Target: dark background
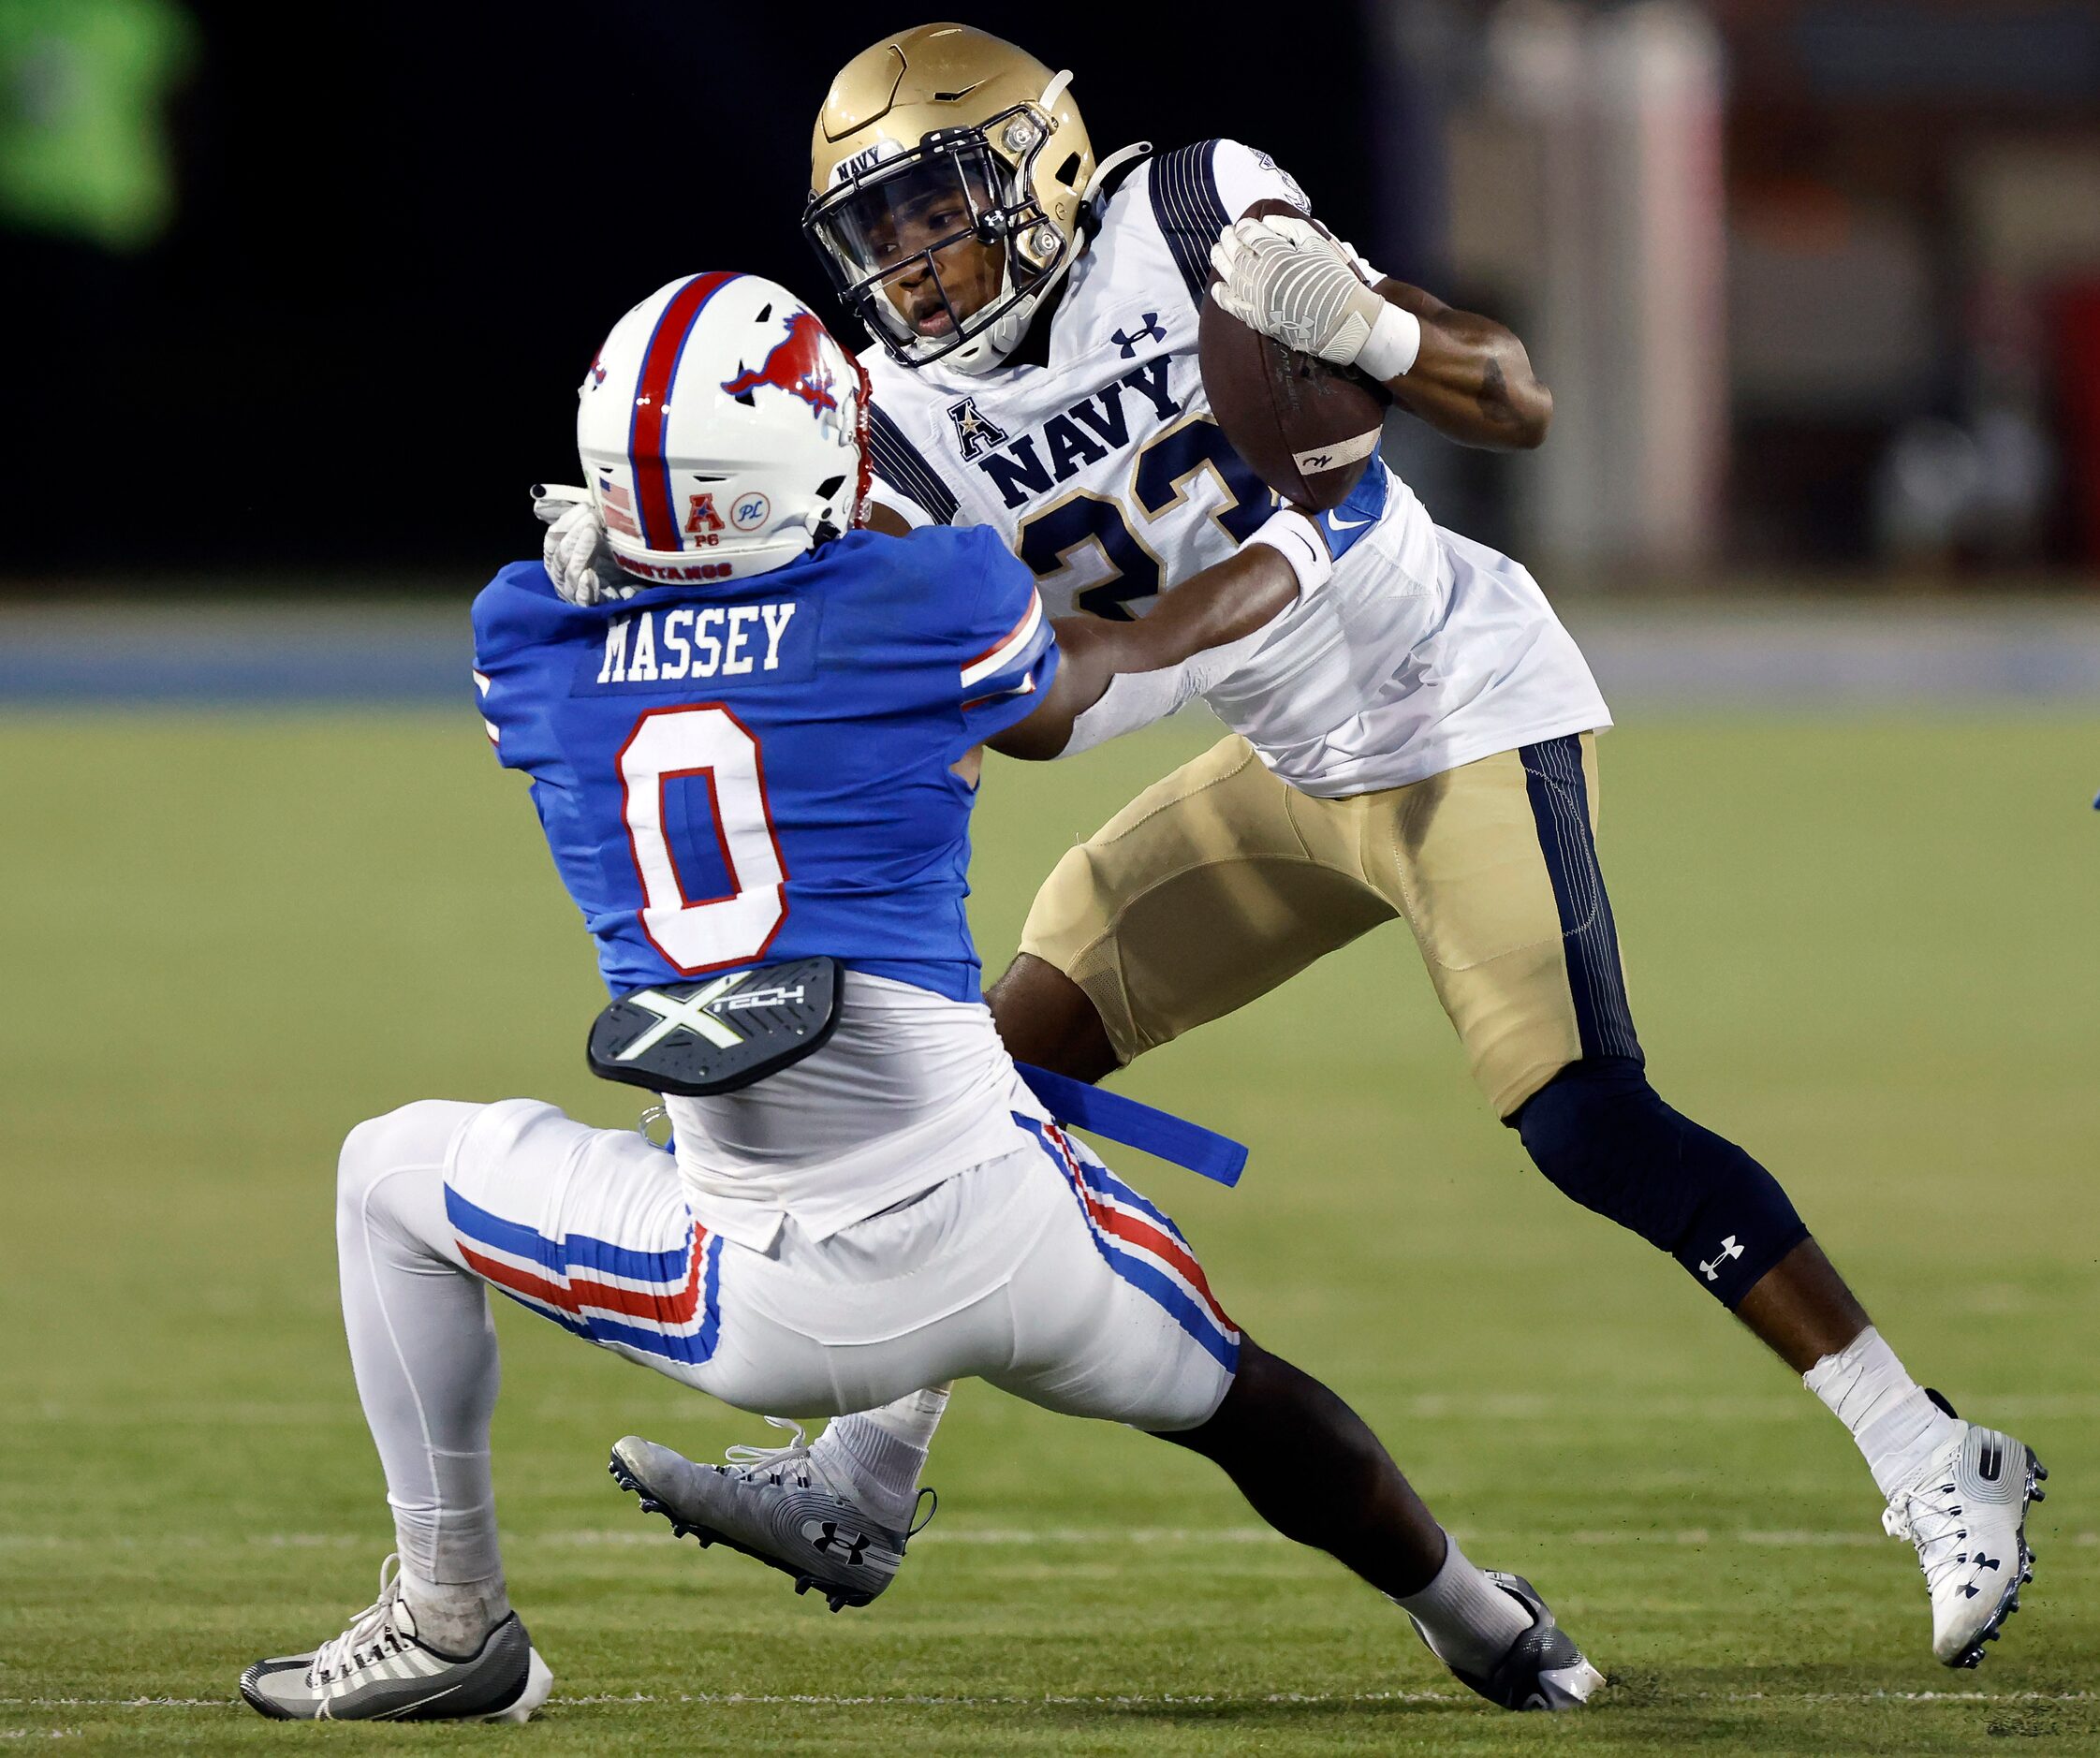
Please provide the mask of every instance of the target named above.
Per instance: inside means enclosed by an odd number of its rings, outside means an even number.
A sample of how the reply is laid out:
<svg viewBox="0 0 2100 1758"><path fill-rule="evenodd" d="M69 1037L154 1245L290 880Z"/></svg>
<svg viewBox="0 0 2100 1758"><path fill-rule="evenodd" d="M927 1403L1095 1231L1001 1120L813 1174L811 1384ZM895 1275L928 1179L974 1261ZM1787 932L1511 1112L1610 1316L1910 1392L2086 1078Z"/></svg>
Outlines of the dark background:
<svg viewBox="0 0 2100 1758"><path fill-rule="evenodd" d="M2100 0L1318 0L1259 19L1216 6L990 4L967 19L1069 67L1096 150L1233 135L1272 153L1378 267L1513 325L1561 402L1552 444L1530 458L1464 451L1396 417L1387 454L1443 522L1522 556L1566 592L2090 590L2100 577ZM386 0L270 9L221 0L8 0L0 27L0 264L10 318L3 465L20 489L0 537L0 593L37 600L105 591L417 592L533 548L525 485L574 477L571 391L610 323L666 280L714 267L765 273L812 299L856 345L800 232L811 122L837 67L881 37L926 19L834 5L742 8L691 0L611 0L588 11L528 0L500 10Z"/></svg>
<svg viewBox="0 0 2100 1758"><path fill-rule="evenodd" d="M17 480L35 480L37 517L11 521L6 572L473 565L532 549L527 483L575 478L572 391L602 335L626 308L674 275L729 266L781 279L815 299L829 289L799 230L811 125L834 71L881 33L918 21L860 7L750 7L611 0L590 10L535 3L471 9L387 0L274 8L193 1L198 53L169 101L179 206L164 239L128 257L54 239L2 236L18 303ZM1019 41L1054 67L1068 66L1097 154L1142 138L1168 146L1223 132L1250 138L1292 168L1344 233L1372 247L1361 55L1353 9L1322 7L1321 78L1283 80L1245 28L1194 29L1189 7L1152 5L1093 9L976 5L969 22Z"/></svg>

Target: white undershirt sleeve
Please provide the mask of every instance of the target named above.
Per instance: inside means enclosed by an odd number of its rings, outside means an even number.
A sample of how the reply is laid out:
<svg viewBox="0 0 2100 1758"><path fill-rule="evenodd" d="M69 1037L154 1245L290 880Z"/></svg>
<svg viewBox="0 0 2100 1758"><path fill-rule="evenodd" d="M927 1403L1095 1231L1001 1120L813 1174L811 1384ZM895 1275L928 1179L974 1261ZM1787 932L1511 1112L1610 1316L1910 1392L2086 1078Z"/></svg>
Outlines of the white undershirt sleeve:
<svg viewBox="0 0 2100 1758"><path fill-rule="evenodd" d="M1143 672L1120 673L1111 678L1102 696L1075 719L1070 736L1060 758L1076 754L1166 718L1228 678L1264 641L1272 623L1236 642L1208 650L1176 667Z"/></svg>

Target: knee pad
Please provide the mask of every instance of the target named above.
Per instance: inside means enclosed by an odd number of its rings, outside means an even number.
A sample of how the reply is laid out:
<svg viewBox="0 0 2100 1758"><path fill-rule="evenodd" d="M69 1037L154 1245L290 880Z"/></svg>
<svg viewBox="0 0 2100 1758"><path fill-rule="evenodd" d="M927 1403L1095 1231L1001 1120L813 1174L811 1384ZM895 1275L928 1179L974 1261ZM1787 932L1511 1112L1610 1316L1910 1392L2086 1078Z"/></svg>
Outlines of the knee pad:
<svg viewBox="0 0 2100 1758"><path fill-rule="evenodd" d="M1809 1234L1777 1179L1744 1150L1673 1110L1649 1085L1642 1063L1630 1058L1591 1058L1573 1063L1527 1102L1511 1120L1537 1167L1564 1194L1621 1224L1673 1256L1731 1311L1763 1275Z"/></svg>

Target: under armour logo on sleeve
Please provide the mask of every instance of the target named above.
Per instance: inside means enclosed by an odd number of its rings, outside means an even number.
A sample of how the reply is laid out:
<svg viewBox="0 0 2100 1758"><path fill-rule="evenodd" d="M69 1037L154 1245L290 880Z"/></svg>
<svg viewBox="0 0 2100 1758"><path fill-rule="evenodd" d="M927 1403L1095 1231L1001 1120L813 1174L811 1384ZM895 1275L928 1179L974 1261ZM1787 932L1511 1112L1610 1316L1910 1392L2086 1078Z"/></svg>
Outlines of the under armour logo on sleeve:
<svg viewBox="0 0 2100 1758"><path fill-rule="evenodd" d="M1729 1259L1742 1256L1744 1249L1738 1241L1735 1236L1730 1235L1724 1239L1721 1250L1711 1263L1702 1261L1698 1267L1709 1282L1718 1282L1718 1271Z"/></svg>

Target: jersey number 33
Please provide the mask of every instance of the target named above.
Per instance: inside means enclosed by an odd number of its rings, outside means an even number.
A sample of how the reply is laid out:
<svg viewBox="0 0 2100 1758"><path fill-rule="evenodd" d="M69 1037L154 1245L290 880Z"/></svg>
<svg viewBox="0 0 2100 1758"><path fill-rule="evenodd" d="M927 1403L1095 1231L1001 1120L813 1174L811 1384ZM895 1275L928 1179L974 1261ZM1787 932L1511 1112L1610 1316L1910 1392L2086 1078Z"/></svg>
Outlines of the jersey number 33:
<svg viewBox="0 0 2100 1758"><path fill-rule="evenodd" d="M1131 608L1157 595L1163 586L1162 545L1151 530L1187 500L1194 478L1208 470L1215 478L1223 499L1211 517L1235 547L1269 519L1274 498L1261 479L1241 460L1214 420L1197 415L1155 437L1138 452L1124 499L1080 488L1021 522L1014 550L1046 587L1073 564L1073 554L1090 544L1096 547L1112 572L1076 591L1071 601L1079 611L1111 620L1132 620L1138 612Z"/></svg>

